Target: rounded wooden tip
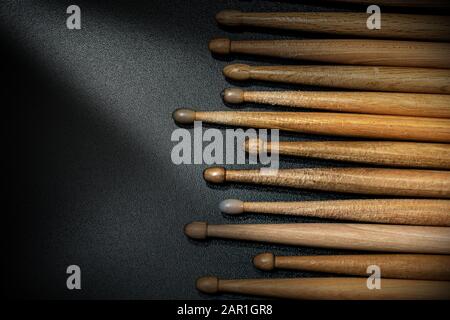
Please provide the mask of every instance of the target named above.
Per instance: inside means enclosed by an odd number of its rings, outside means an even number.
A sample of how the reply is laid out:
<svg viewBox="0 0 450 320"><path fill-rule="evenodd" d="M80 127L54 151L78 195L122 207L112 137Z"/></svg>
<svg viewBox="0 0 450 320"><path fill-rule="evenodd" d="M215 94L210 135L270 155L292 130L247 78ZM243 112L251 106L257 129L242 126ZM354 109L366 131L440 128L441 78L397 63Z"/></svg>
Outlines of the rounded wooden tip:
<svg viewBox="0 0 450 320"><path fill-rule="evenodd" d="M225 55L230 53L231 49L231 43L230 39L226 38L218 38L216 39L212 39L209 43L208 47L209 49L212 53L221 54Z"/></svg>
<svg viewBox="0 0 450 320"><path fill-rule="evenodd" d="M254 266L259 269L261 270L268 271L273 270L275 266L275 256L271 253L263 253L254 257L253 262Z"/></svg>
<svg viewBox="0 0 450 320"><path fill-rule="evenodd" d="M223 10L219 12L218 12L215 17L216 21L220 24L231 26L237 26L241 24L241 22L239 16L242 12L238 10Z"/></svg>
<svg viewBox="0 0 450 320"><path fill-rule="evenodd" d="M245 102L244 101L244 92L242 89L236 88L226 88L222 93L222 97L224 101L224 102L229 103L237 104Z"/></svg>
<svg viewBox="0 0 450 320"><path fill-rule="evenodd" d="M217 293L219 288L219 279L216 277L210 276L206 276L204 277L198 278L196 282L196 287L199 291L212 294L213 293Z"/></svg>
<svg viewBox="0 0 450 320"><path fill-rule="evenodd" d="M221 212L234 215L235 214L240 214L244 212L244 202L240 200L234 199L226 199L228 200L224 200L219 204L219 208Z"/></svg>
<svg viewBox="0 0 450 320"><path fill-rule="evenodd" d="M233 64L226 66L223 70L223 74L228 78L235 80L246 80L250 79L250 66L245 64Z"/></svg>
<svg viewBox="0 0 450 320"><path fill-rule="evenodd" d="M184 233L189 237L195 239L206 239L207 237L207 232L208 226L207 222L193 222L186 225L185 225L184 229Z"/></svg>
<svg viewBox="0 0 450 320"><path fill-rule="evenodd" d="M244 144L244 148L246 152L256 154L260 151L258 150L263 147L263 140L261 140L257 138L249 138L248 140L247 138Z"/></svg>
<svg viewBox="0 0 450 320"><path fill-rule="evenodd" d="M221 183L225 182L225 175L226 171L225 168L221 167L212 167L210 168L205 169L203 175L204 179L208 182L215 183Z"/></svg>
<svg viewBox="0 0 450 320"><path fill-rule="evenodd" d="M178 123L185 124L190 124L194 122L195 120L195 114L196 112L194 110L186 108L181 108L176 110L175 110L172 115L173 119Z"/></svg>

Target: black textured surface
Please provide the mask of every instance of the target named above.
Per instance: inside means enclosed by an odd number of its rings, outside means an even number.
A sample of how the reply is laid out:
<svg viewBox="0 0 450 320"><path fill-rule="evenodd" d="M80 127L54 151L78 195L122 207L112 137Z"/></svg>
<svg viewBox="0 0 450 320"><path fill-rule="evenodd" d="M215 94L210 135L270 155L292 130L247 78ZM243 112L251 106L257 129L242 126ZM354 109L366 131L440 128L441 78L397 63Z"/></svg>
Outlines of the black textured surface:
<svg viewBox="0 0 450 320"><path fill-rule="evenodd" d="M11 128L16 154L13 174L15 209L8 212L10 220L7 229L4 282L9 296L27 298L80 298L179 299L218 298L199 294L194 287L196 277L208 274L226 278L312 275L308 273L281 272L265 273L252 268L251 259L255 254L269 250L279 254L318 254L332 251L217 240L203 242L191 241L183 235L183 225L194 220L206 220L212 223L258 223L317 220L275 218L264 216L227 217L218 212L218 202L229 197L250 200L301 200L347 198L353 197L335 194L231 185L218 187L207 185L202 178L203 165L174 165L171 161L171 132L178 127L171 119L171 111L182 106L212 110L228 109L221 101L220 92L231 85L222 77L221 70L230 60L211 56L207 49L208 39L226 34L236 39L279 38L281 34L221 29L215 23L214 14L224 8L240 8L244 10L325 10L324 6L302 5L287 1L161 1L136 2L76 1L82 11L82 30L68 30L65 25L67 1L2 1L0 29L10 104L2 107L12 109ZM66 290L66 266L78 264L82 271L82 291ZM284 158L281 167L305 167L331 165L331 162ZM253 88L294 88L266 83L238 83ZM271 60L237 56L240 61L270 64ZM306 138L301 135L283 135L283 139ZM264 106L243 106L242 108L259 110ZM365 10L360 7L344 7L353 10Z"/></svg>

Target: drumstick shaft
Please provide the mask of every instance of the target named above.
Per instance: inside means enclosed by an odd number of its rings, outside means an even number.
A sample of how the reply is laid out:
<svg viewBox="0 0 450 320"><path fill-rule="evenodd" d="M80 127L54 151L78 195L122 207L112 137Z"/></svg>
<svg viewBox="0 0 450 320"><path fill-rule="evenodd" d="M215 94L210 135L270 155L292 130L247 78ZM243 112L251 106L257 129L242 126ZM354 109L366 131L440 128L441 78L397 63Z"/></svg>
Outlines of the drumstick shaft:
<svg viewBox="0 0 450 320"><path fill-rule="evenodd" d="M394 115L445 118L450 118L450 95L399 93L371 92L353 92L299 91L246 91L234 88L224 90L223 97L226 103L241 103L245 102L283 106L316 109L331 111L370 114Z"/></svg>
<svg viewBox="0 0 450 320"><path fill-rule="evenodd" d="M341 249L412 253L450 254L450 228L446 227L403 226L395 225L363 224L319 223L267 224L236 224L212 225L205 222L194 222L185 226L185 232L189 237L197 239L204 239L209 237L262 242L286 245Z"/></svg>
<svg viewBox="0 0 450 320"><path fill-rule="evenodd" d="M300 270L316 272L323 272L350 275L368 276L367 268L372 265L379 266L381 273L381 278L407 279L420 280L450 280L450 256L442 255L400 254L376 254L354 255L334 255L312 256L275 256L270 253L264 253L256 256L253 260L254 265L258 268L264 270L281 269Z"/></svg>
<svg viewBox="0 0 450 320"><path fill-rule="evenodd" d="M324 62L331 64L371 65L384 66L423 67L436 68L450 68L450 43L413 42L405 41L343 39L325 40L254 40L234 41L224 38L212 40L209 44L209 48L213 53L226 54L235 53L301 60Z"/></svg>
<svg viewBox="0 0 450 320"><path fill-rule="evenodd" d="M354 35L362 37L412 39L431 41L446 41L450 39L449 31L450 29L450 24L446 16L438 16L382 13L382 27L379 29L370 29L366 26L369 15L365 13L337 12L244 12L233 10L225 10L216 14L216 20L221 24L231 26L245 26L271 28L309 32L316 32L343 35Z"/></svg>
<svg viewBox="0 0 450 320"><path fill-rule="evenodd" d="M342 66L293 66L289 65L273 66L251 66L240 64L233 64L225 67L223 71L224 75L233 80L256 80L319 86L375 91L399 92L422 93L450 94L450 70L446 69L413 68L397 67Z"/></svg>
<svg viewBox="0 0 450 320"><path fill-rule="evenodd" d="M204 176L205 180L212 183L232 182L257 184L282 187L286 187L349 193L384 195L397 196L425 197L440 198L450 198L450 171L417 170L405 169L363 168L324 168L302 169L281 169L263 173L259 170L230 170L218 167L205 169Z"/></svg>
<svg viewBox="0 0 450 320"><path fill-rule="evenodd" d="M213 277L204 277L197 280L196 286L199 290L206 293L215 293L220 292L241 294L277 298L291 299L334 300L378 300L382 299L395 300L417 300L450 299L450 282L444 281L407 280L395 279L381 279L381 289L368 289L368 279L364 278L295 278L273 279L244 279L224 280Z"/></svg>
<svg viewBox="0 0 450 320"><path fill-rule="evenodd" d="M283 155L317 158L322 159L346 161L379 165L405 167L416 167L442 169L450 169L450 144L445 144L402 142L360 141L310 141L278 142L275 144L258 139L250 139L246 141L245 147L246 151L256 154L262 150Z"/></svg>
<svg viewBox="0 0 450 320"><path fill-rule="evenodd" d="M390 116L335 113L318 113L310 112L306 113L290 112L265 112L221 111L208 112L198 111L195 114L195 121L200 121L218 124L260 128L265 128L313 134L358 137L369 138L437 142L450 142L450 119Z"/></svg>
<svg viewBox="0 0 450 320"><path fill-rule="evenodd" d="M242 202L238 200L226 200L221 203L222 211L232 214L238 214L246 212L269 214L274 214L344 220L393 224L425 225L436 226L450 226L450 200L414 199L365 199L363 200L340 200L318 201L273 202Z"/></svg>

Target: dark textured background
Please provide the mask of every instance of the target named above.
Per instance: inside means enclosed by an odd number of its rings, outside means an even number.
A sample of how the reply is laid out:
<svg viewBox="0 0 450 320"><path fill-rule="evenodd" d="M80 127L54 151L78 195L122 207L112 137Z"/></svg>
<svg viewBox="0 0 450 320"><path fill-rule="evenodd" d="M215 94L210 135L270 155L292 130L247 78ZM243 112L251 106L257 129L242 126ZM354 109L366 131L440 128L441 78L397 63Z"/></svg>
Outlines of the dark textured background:
<svg viewBox="0 0 450 320"><path fill-rule="evenodd" d="M7 121L6 126L14 152L9 154L9 198L14 207L2 214L4 219L3 266L3 289L10 298L64 298L183 299L218 298L199 294L194 287L196 277L211 274L226 278L239 277L308 276L314 274L287 272L264 273L252 267L252 255L269 250L279 254L319 254L333 251L218 240L202 242L188 240L183 233L183 225L194 220L206 220L213 223L259 223L315 220L278 218L263 216L227 217L218 212L218 203L225 198L239 198L245 200L302 200L348 198L353 197L336 194L232 185L218 187L206 185L202 177L203 165L173 165L170 158L172 131L177 128L171 118L172 111L182 106L212 110L226 109L220 98L220 91L232 85L225 80L220 71L228 61L246 61L250 63L281 62L249 57L226 59L211 56L207 49L208 39L217 36L230 36L236 39L253 39L291 37L295 34L261 33L259 29L242 31L220 28L214 21L214 14L224 8L239 8L250 11L315 10L339 10L331 7L317 6L315 0L303 5L290 1L160 1L1 1L0 31L3 58L2 75L8 84L2 88ZM82 8L82 30L68 30L65 24L67 6L75 3ZM82 290L66 290L66 266L78 264L82 271ZM281 167L303 167L335 165L331 162L284 158ZM252 88L291 88L287 86L266 83L241 83ZM342 6L338 9L364 11L364 7ZM301 135L282 135L283 139L306 138ZM265 106L244 106L241 108L261 110Z"/></svg>

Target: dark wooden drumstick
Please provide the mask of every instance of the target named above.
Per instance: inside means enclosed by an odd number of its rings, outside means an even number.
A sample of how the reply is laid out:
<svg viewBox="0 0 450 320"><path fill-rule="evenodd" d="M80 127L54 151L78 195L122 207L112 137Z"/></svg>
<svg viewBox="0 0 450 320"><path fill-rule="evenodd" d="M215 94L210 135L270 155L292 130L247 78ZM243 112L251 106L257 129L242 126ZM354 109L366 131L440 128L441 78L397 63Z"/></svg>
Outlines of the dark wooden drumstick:
<svg viewBox="0 0 450 320"><path fill-rule="evenodd" d="M450 144L421 143L411 142L375 141L288 141L278 142L274 144L260 139L248 139L245 143L245 150L252 154L257 154L261 151L276 153L283 155L345 161L399 167L409 167L443 169L450 169Z"/></svg>
<svg viewBox="0 0 450 320"><path fill-rule="evenodd" d="M220 167L213 167L204 170L204 179L211 183L217 183L232 182L307 189L350 193L398 196L443 198L450 198L450 171L417 170L407 169L361 168L324 168L302 169L280 169L267 172L259 170L231 170Z"/></svg>
<svg viewBox="0 0 450 320"><path fill-rule="evenodd" d="M293 216L302 216L320 218L366 222L393 224L426 225L435 226L450 226L450 200L416 199L374 199L352 200L305 201L279 202L246 202L235 199L228 199L221 202L219 206L221 211L228 214L257 213Z"/></svg>
<svg viewBox="0 0 450 320"><path fill-rule="evenodd" d="M424 117L450 118L450 95L426 94L375 92L340 92L318 91L249 91L238 88L231 88L223 90L222 94L223 100L227 103L235 104L242 103L253 103L292 107L324 110L332 112L343 112L369 114L415 116Z"/></svg>
<svg viewBox="0 0 450 320"><path fill-rule="evenodd" d="M379 29L369 29L367 26L368 14L364 13L342 12L243 12L235 10L225 10L220 12L216 15L216 19L219 24L230 26L245 26L291 30L295 31L324 33L348 36L400 39L412 39L428 41L446 41L450 40L449 29L450 31L450 24L449 19L445 16L440 16L382 13L382 27Z"/></svg>
<svg viewBox="0 0 450 320"><path fill-rule="evenodd" d="M304 271L321 272L361 276L368 276L367 268L374 264L380 268L382 278L408 279L419 280L450 280L450 256L444 255L402 254L374 254L352 255L332 255L310 256L276 256L271 253L263 253L254 257L253 264L259 269L267 271L275 269L304 270Z"/></svg>
<svg viewBox="0 0 450 320"><path fill-rule="evenodd" d="M211 52L224 55L234 53L257 55L300 60L315 61L333 64L368 65L383 66L422 67L433 68L450 68L450 43L419 42L378 40L339 39L327 40L322 39L316 40L254 40L234 41L224 38L210 40L209 47Z"/></svg>
<svg viewBox="0 0 450 320"><path fill-rule="evenodd" d="M450 94L450 70L446 69L391 67L347 66L294 66L290 65L272 66L251 66L243 64L233 64L225 67L223 72L226 77L235 80L256 80L308 85L331 87L372 91L423 93Z"/></svg>
<svg viewBox="0 0 450 320"><path fill-rule="evenodd" d="M271 243L287 245L342 249L378 251L406 253L450 254L450 227L440 227L368 224L319 223L264 224L222 224L216 225L203 222L193 222L185 226L184 231L187 236L194 239L220 238Z"/></svg>
<svg viewBox="0 0 450 320"><path fill-rule="evenodd" d="M421 300L450 299L450 282L446 281L407 280L395 279L381 279L381 289L369 289L365 278L295 278L273 279L244 279L224 280L209 276L200 278L196 282L197 289L205 293L213 294L218 292L260 296L267 297L287 299L338 300L379 300L383 299L392 300Z"/></svg>

